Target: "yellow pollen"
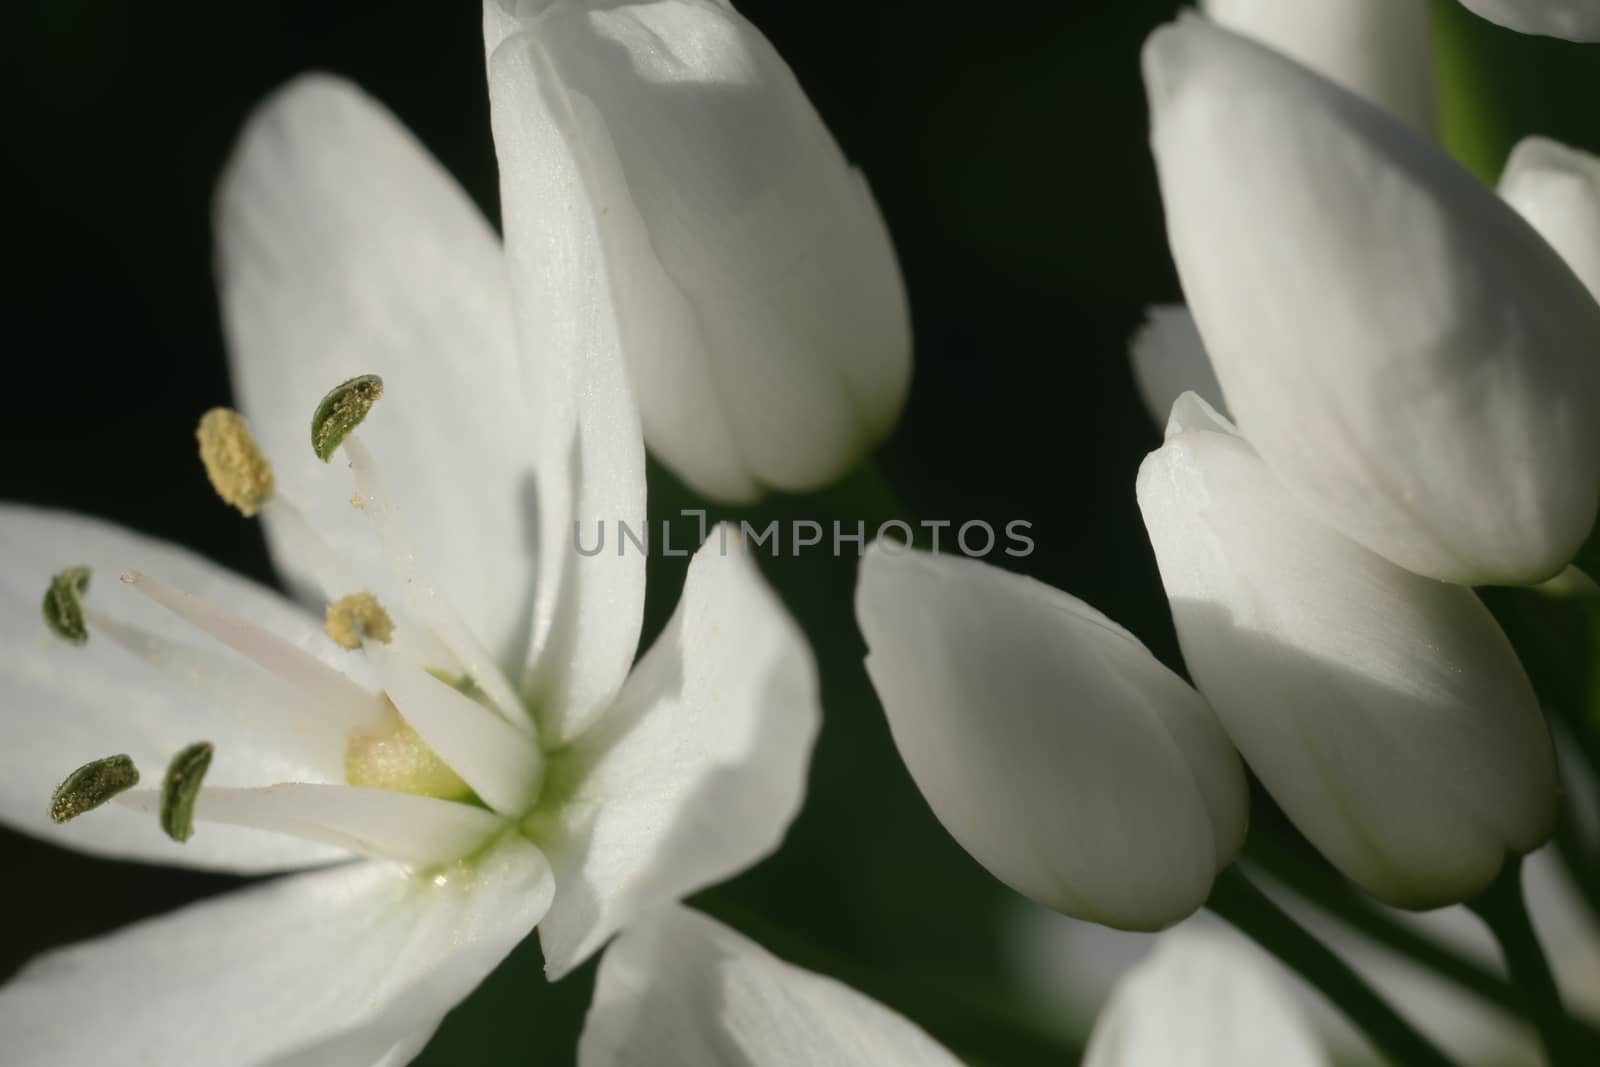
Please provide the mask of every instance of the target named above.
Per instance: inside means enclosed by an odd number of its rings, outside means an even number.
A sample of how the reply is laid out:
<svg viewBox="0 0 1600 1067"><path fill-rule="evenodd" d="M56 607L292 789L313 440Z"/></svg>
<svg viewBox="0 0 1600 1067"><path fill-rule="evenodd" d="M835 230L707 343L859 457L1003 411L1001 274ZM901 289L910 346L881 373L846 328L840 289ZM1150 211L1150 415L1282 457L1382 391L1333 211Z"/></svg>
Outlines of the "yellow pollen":
<svg viewBox="0 0 1600 1067"><path fill-rule="evenodd" d="M325 631L338 645L348 650L355 650L361 647L363 640L370 639L386 644L390 642L394 629L392 620L375 596L369 592L360 592L343 597L326 608Z"/></svg>
<svg viewBox="0 0 1600 1067"><path fill-rule="evenodd" d="M374 728L353 730L349 736L345 758L346 782L350 785L384 789L443 799L460 800L472 796L472 790L422 739L404 719L385 693L383 721Z"/></svg>
<svg viewBox="0 0 1600 1067"><path fill-rule="evenodd" d="M202 417L196 431L201 460L211 484L220 497L247 517L253 517L273 495L275 485L272 467L257 445L244 418L237 412L227 408L213 408Z"/></svg>

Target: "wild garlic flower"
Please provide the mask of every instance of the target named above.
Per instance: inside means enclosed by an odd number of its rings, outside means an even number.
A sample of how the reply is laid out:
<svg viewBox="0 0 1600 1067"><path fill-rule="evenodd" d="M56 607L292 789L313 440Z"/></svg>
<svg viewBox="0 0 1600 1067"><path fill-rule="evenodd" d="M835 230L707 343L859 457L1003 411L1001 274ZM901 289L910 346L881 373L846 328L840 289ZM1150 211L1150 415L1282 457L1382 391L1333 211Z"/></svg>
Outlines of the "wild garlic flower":
<svg viewBox="0 0 1600 1067"><path fill-rule="evenodd" d="M245 134L221 186L218 221L222 298L245 417L220 410L200 422L199 449L214 486L230 504L264 519L279 566L320 605L314 614L180 549L86 518L13 506L0 509L0 673L9 713L0 717L0 818L22 830L102 855L246 874L311 869L183 909L37 960L0 992L6 1062L51 1067L147 1062L219 1065L403 1064L439 1022L537 923L550 977L563 976L635 916L740 870L773 849L799 806L819 714L813 662L801 635L745 556L723 554L715 536L693 559L675 617L631 672L643 612L643 555L582 557L571 542L574 522L643 522L643 449L622 366L609 347L585 342L593 311L528 269L560 222L546 217L540 164L516 145L518 117L498 107L506 252L464 196L382 109L343 82L301 79L266 103ZM521 344L515 322L562 307L570 331L560 344Z"/></svg>
<svg viewBox="0 0 1600 1067"><path fill-rule="evenodd" d="M1522 33L1560 38L1582 42L1600 41L1600 0L1462 0L1463 5L1483 18Z"/></svg>
<svg viewBox="0 0 1600 1067"><path fill-rule="evenodd" d="M1239 759L1203 697L1157 660L1131 633L1066 593L974 560L920 553L878 541L862 560L855 611L868 645L867 668L885 710L897 748L923 795L950 834L997 878L1034 900L1072 916L1126 929L1156 931L1199 909L1243 843L1248 819L1248 792Z"/></svg>

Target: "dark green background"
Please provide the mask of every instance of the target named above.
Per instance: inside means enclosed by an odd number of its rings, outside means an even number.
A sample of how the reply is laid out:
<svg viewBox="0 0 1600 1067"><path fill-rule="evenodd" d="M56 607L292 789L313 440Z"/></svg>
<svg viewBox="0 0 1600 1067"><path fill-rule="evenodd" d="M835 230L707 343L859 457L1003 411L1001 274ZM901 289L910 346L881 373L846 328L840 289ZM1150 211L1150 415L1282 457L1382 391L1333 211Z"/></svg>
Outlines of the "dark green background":
<svg viewBox="0 0 1600 1067"><path fill-rule="evenodd" d="M1023 3L748 0L739 6L785 53L846 150L869 174L900 251L914 311L918 362L909 410L879 464L914 513L925 518L1033 521L1039 551L1020 568L1099 605L1175 663L1175 641L1133 501L1133 472L1158 436L1134 397L1123 349L1146 303L1176 298L1147 141L1137 56L1143 36L1177 9L1173 0ZM350 76L388 104L494 216L495 175L474 3L112 3L105 0L13 0L0 18L15 83L5 95L5 234L13 279L6 297L10 386L1 398L0 497L89 511L183 543L265 581L271 574L257 529L215 501L194 458L192 428L200 411L230 398L210 277L209 195L239 122L262 95L296 72L317 67ZM781 855L706 901L784 954L841 974L909 1012L962 1051L998 1065L1064 1062L1015 1005L995 930L1010 897L946 838L908 782L859 666L860 647L849 609L852 563L815 556L770 571L817 645L826 675L827 723L806 812ZM1451 137L1488 173L1519 133L1541 132L1600 149L1600 69L1580 48L1498 32L1442 2ZM94 861L0 832L8 876L0 977L38 951L231 887L233 879ZM570 1062L592 970L547 988L532 940L446 1026L423 1063L558 1064ZM813 500L773 502L761 512L825 519L867 508L856 483ZM652 571L652 629L675 601L679 577L670 561ZM683 493L655 471L651 511L670 515Z"/></svg>

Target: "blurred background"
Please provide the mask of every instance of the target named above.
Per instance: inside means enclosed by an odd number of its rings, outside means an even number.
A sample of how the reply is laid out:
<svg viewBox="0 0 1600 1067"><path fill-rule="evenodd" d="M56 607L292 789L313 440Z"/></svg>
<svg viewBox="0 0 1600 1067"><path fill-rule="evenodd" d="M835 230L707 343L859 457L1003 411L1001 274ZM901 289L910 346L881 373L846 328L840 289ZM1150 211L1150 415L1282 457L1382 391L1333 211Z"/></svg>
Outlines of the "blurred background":
<svg viewBox="0 0 1600 1067"><path fill-rule="evenodd" d="M1176 642L1133 499L1133 473L1159 436L1133 392L1124 347L1148 303L1177 299L1150 156L1137 52L1146 33L1178 10L1174 0L1074 0L989 7L951 0L866 4L853 0L744 0L737 5L785 54L845 150L869 175L899 250L915 317L917 371L907 415L877 465L914 517L1032 522L1036 554L1003 562L1096 604L1176 665ZM302 0L134 5L95 0L9 0L0 16L9 55L4 135L10 386L0 398L0 498L85 511L176 541L267 583L274 579L257 529L213 497L195 456L192 429L200 412L231 399L211 283L211 185L247 112L290 75L317 68L349 76L394 110L494 218L498 212L476 4L413 0L333 5ZM908 1013L976 1064L1065 1064L1076 1046L1071 1006L1020 989L1015 960L1016 899L948 840L910 784L864 676L850 604L854 562L817 555L774 563L769 573L819 649L828 715L806 810L780 855L700 902L791 959L837 975ZM1492 176L1517 136L1535 131L1600 151L1600 65L1576 46L1513 36L1438 2L1447 138L1481 174ZM232 887L227 878L96 861L0 831L9 917L0 936L0 980L35 953ZM570 1064L593 969L547 987L533 938L445 1026L420 1063ZM769 501L756 516L887 517L866 478L811 499ZM663 623L678 595L681 560L652 563L649 632ZM652 472L652 515L671 515L691 498L657 469Z"/></svg>

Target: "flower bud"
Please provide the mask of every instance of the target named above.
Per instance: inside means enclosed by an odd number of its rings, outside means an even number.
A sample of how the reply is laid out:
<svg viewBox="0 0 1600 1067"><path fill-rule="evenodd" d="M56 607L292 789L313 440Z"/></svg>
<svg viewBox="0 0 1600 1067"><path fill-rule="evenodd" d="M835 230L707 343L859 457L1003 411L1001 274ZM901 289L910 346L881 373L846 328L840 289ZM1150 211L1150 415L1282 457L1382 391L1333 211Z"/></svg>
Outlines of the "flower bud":
<svg viewBox="0 0 1600 1067"><path fill-rule="evenodd" d="M584 210L599 251L552 246L550 257L597 260L584 304L614 311L647 443L663 462L699 492L724 500L750 500L769 488L796 492L821 487L850 470L893 428L903 404L910 373L910 331L901 278L887 230L861 173L850 166L783 59L752 24L718 0L655 0L622 6L488 0L485 21L492 93L518 126L506 135L541 138L541 173L506 174L502 180L536 185L529 198L552 212Z"/></svg>
<svg viewBox="0 0 1600 1067"><path fill-rule="evenodd" d="M1521 33L1561 38L1572 41L1589 42L1600 41L1600 4L1592 0L1462 0L1463 5L1483 18Z"/></svg>
<svg viewBox="0 0 1600 1067"><path fill-rule="evenodd" d="M1183 286L1233 417L1290 491L1325 522L1403 567L1437 579L1473 584L1538 582L1567 566L1593 526L1600 489L1600 390L1600 307L1553 251L1513 210L1435 147L1377 109L1283 57L1195 17L1159 29L1145 46L1144 69L1153 109L1153 136L1171 245Z"/></svg>
<svg viewBox="0 0 1600 1067"><path fill-rule="evenodd" d="M1202 9L1213 21L1237 33L1258 40L1399 117L1422 132L1430 131L1434 122L1433 74L1428 0L1203 0Z"/></svg>
<svg viewBox="0 0 1600 1067"><path fill-rule="evenodd" d="M1522 140L1512 152L1500 182L1500 195L1520 213L1562 257L1595 297L1600 300L1600 157L1538 136ZM1600 352L1590 352L1591 358L1600 359Z"/></svg>
<svg viewBox="0 0 1600 1067"><path fill-rule="evenodd" d="M1471 898L1493 880L1509 853L1528 853L1549 838L1556 809L1552 743L1530 683L1501 629L1471 590L1426 579L1396 566L1325 526L1299 506L1249 444L1192 394L1176 405L1165 445L1145 459L1138 476L1138 497L1192 677L1252 770L1298 828L1332 863L1376 897L1397 907L1428 908Z"/></svg>
<svg viewBox="0 0 1600 1067"><path fill-rule="evenodd" d="M974 560L918 553L879 541L864 557L855 606L869 649L866 663L902 758L940 822L975 859L1012 888L1062 913L1124 929L1154 930L1181 920L1204 903L1217 873L1232 861L1246 832L1248 796L1240 762L1204 700L1123 628L1069 595Z"/></svg>

